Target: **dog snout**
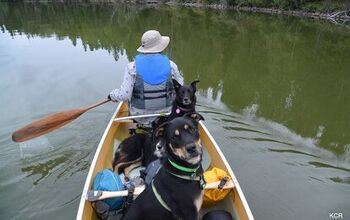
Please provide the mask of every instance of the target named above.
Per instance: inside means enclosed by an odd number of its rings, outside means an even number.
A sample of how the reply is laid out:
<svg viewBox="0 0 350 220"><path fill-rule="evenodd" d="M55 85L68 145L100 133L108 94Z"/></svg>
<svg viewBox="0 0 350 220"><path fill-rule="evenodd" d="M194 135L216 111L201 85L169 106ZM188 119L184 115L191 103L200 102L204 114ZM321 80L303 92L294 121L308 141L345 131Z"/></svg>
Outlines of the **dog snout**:
<svg viewBox="0 0 350 220"><path fill-rule="evenodd" d="M158 150L162 149L164 144L162 140L159 140L156 145L156 149Z"/></svg>
<svg viewBox="0 0 350 220"><path fill-rule="evenodd" d="M188 150L192 153L194 153L196 150L196 146L193 146L189 149Z"/></svg>
<svg viewBox="0 0 350 220"><path fill-rule="evenodd" d="M191 104L191 99L189 97L185 96L183 99L183 104L187 105L190 104Z"/></svg>
<svg viewBox="0 0 350 220"><path fill-rule="evenodd" d="M188 153L192 154L197 153L197 146L195 144L191 144L187 146L186 149Z"/></svg>

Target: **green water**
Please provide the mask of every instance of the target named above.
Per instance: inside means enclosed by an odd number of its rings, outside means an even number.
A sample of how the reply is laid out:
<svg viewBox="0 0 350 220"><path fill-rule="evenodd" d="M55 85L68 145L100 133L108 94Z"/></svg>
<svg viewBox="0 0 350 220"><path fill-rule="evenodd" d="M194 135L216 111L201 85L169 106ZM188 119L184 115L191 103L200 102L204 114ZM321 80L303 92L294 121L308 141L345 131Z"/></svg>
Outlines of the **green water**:
<svg viewBox="0 0 350 220"><path fill-rule="evenodd" d="M172 7L125 6L108 4L63 4L0 3L0 104L1 122L0 145L0 219L74 219L80 195L94 152L105 127L116 105L108 104L88 113L66 127L41 138L21 144L11 142L10 137L12 131L49 113L92 104L106 97L109 91L121 84L126 63L134 58L143 31L155 28L172 39L166 52L184 74L186 83L199 78L198 108L206 118L206 124L219 144L236 174L256 219L329 219L329 213L340 212L349 217L350 193L350 28L323 22L298 18Z"/></svg>

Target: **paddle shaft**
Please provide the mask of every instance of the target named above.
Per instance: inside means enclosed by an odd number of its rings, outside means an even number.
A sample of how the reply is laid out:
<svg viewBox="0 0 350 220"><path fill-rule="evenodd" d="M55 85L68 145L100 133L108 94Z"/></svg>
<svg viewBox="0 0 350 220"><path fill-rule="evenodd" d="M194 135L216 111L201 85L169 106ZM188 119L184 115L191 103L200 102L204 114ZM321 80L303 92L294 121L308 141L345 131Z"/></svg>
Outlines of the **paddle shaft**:
<svg viewBox="0 0 350 220"><path fill-rule="evenodd" d="M124 197L128 195L128 191L126 190L122 190L124 191L89 191L87 194L87 195L86 199L91 202L93 201L102 200L110 198L120 197ZM205 190L216 189L217 189L219 184L220 184L220 181L216 181L218 182L208 183L206 185ZM145 188L145 186L140 186L135 188L134 195L136 195L136 196L142 193ZM229 181L224 185L223 189L230 189L234 188L234 184L232 180L230 181Z"/></svg>
<svg viewBox="0 0 350 220"><path fill-rule="evenodd" d="M85 108L79 108L61 112L55 113L33 122L30 124L16 131L12 135L12 140L16 142L22 142L43 135L59 128L69 123L77 118L81 115L89 110L99 106L106 103L111 100L105 100Z"/></svg>

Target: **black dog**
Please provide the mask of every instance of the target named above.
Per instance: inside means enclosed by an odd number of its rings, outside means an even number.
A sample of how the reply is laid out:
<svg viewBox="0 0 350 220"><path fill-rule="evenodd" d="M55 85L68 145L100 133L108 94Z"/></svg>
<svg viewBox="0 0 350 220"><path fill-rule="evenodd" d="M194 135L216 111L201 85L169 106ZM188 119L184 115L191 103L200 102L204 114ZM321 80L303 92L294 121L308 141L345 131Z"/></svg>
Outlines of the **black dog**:
<svg viewBox="0 0 350 220"><path fill-rule="evenodd" d="M185 85L183 86L180 84L175 80L173 80L173 82L176 94L176 97L174 101L172 106L172 110L169 116L165 117L160 117L153 122L153 128L155 129L160 125L167 121L169 121L177 117L180 117L188 113L195 112L196 101L196 97L195 95L197 88L196 89L196 84L201 81L197 80L193 81L189 86Z"/></svg>
<svg viewBox="0 0 350 220"><path fill-rule="evenodd" d="M169 121L177 117L183 116L187 113L191 112L195 112L196 101L196 97L195 95L197 88L196 89L196 84L201 81L197 80L193 81L189 86L183 85L185 86L181 86L176 80L173 80L174 85L176 94L175 102L174 100L173 104L172 111L168 118L167 118Z"/></svg>
<svg viewBox="0 0 350 220"><path fill-rule="evenodd" d="M166 219L169 220L174 219L193 220L198 219L200 207L202 203L204 183L203 176L203 170L201 165L202 157L202 145L201 147L197 126L198 120L203 117L196 116L195 120L190 117L182 117L176 118L158 128L156 134L164 138L166 143L165 148L166 155L162 160L162 166L154 178L151 184L147 186L145 190L131 205L127 212L122 218L124 220L138 220L145 219L162 220Z"/></svg>
<svg viewBox="0 0 350 220"><path fill-rule="evenodd" d="M193 81L190 85L185 85L183 86L180 84L175 80L173 80L173 82L176 94L176 97L174 101L172 106L172 110L169 116L163 117L157 117L152 124L153 129L156 130L160 125L177 117L181 117L185 115L186 114L188 114L196 112L195 108L196 104L196 96L195 94L197 90L196 85L196 84L201 81L197 80ZM159 158L162 157L163 152L164 152L162 148L164 144L161 140L157 140L157 147L155 153Z"/></svg>

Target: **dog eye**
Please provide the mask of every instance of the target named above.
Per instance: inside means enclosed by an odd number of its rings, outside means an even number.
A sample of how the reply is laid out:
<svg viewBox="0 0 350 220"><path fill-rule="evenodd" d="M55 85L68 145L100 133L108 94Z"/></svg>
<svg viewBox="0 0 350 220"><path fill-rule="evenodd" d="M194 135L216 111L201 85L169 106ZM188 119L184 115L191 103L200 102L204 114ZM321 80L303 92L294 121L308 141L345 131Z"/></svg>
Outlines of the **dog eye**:
<svg viewBox="0 0 350 220"><path fill-rule="evenodd" d="M192 127L190 127L187 129L190 133L194 133L195 131L196 130Z"/></svg>

